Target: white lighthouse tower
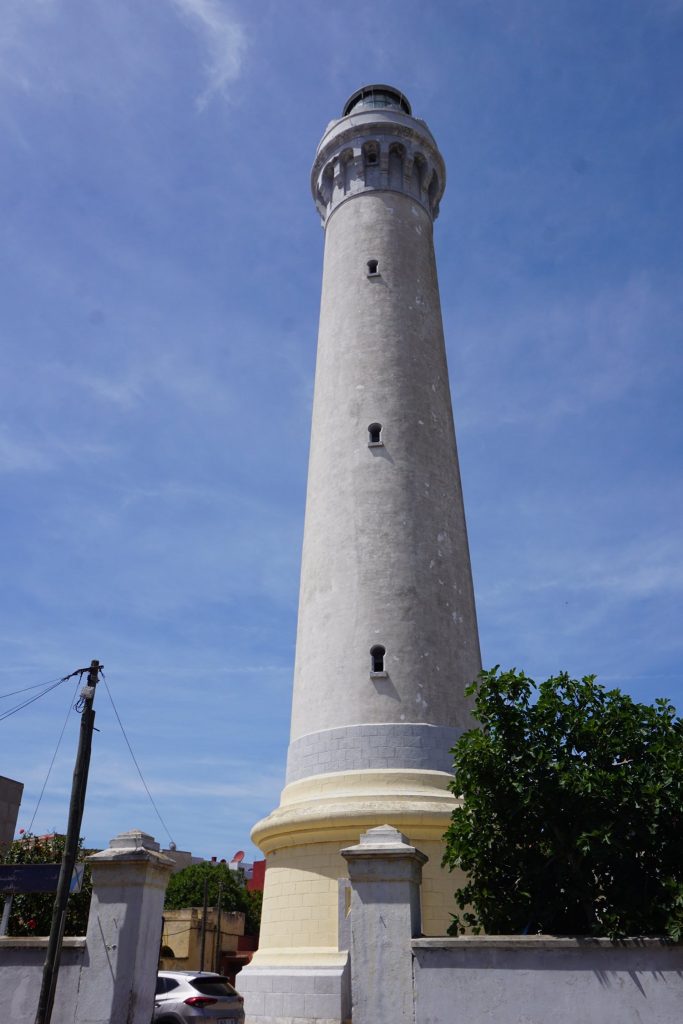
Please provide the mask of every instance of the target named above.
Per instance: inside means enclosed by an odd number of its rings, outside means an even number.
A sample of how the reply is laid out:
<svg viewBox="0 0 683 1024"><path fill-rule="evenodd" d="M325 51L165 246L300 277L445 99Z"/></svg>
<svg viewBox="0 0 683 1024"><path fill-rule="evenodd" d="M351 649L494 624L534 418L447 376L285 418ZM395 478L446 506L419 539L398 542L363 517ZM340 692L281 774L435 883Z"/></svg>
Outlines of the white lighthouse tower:
<svg viewBox="0 0 683 1024"><path fill-rule="evenodd" d="M325 251L302 566L291 730L286 785L278 808L254 828L253 839L268 857L260 947L250 967L240 975L249 1020L342 1020L349 1012L345 1002L344 861L338 850L357 842L361 831L387 822L430 857L423 873L422 916L424 934L444 934L449 923L456 880L441 869L442 839L455 801L448 788L452 743L471 724L464 690L481 669L470 563L452 414L432 232L445 184L444 161L425 122L412 116L409 100L394 88L375 84L356 91L322 137L311 173L313 196L325 230Z"/></svg>

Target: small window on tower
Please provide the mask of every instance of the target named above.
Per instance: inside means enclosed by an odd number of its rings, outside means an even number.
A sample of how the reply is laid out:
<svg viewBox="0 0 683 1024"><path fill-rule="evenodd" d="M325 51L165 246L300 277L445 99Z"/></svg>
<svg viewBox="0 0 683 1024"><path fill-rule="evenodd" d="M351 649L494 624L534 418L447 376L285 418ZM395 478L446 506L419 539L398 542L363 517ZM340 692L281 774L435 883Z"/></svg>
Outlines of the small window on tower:
<svg viewBox="0 0 683 1024"><path fill-rule="evenodd" d="M371 259L367 261L367 276L378 276L379 273L378 268L378 259Z"/></svg>
<svg viewBox="0 0 683 1024"><path fill-rule="evenodd" d="M382 432L382 426L378 423L372 423L368 428L368 433L369 437L368 444L370 446L380 446L383 444L381 436Z"/></svg>
<svg viewBox="0 0 683 1024"><path fill-rule="evenodd" d="M380 675L386 675L385 664L386 649L381 645L375 645L370 649L371 661L371 675L375 676Z"/></svg>
<svg viewBox="0 0 683 1024"><path fill-rule="evenodd" d="M372 140L363 144L362 149L362 155L364 178L363 185L367 188L376 188L380 186L381 182L379 148L376 140Z"/></svg>

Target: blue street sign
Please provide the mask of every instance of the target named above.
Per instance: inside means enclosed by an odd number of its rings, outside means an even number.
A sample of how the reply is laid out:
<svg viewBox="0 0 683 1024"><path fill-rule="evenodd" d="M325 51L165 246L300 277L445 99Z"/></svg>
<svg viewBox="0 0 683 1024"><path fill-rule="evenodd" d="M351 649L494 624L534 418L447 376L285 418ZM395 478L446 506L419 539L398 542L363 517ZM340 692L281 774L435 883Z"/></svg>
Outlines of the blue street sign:
<svg viewBox="0 0 683 1024"><path fill-rule="evenodd" d="M70 893L77 893L81 891L83 880L85 864L83 863L76 863L74 866L70 886Z"/></svg>
<svg viewBox="0 0 683 1024"><path fill-rule="evenodd" d="M0 864L0 893L56 893L60 869L60 864ZM70 887L70 892L81 892L84 864L75 864Z"/></svg>

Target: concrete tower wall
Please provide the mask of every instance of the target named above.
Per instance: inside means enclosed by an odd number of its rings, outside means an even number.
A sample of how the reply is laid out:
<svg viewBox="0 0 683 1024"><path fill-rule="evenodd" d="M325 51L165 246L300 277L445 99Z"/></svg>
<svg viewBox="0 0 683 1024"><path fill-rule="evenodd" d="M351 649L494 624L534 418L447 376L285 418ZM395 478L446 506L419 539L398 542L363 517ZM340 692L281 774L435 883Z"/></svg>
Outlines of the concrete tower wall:
<svg viewBox="0 0 683 1024"><path fill-rule="evenodd" d="M448 753L460 730L470 725L462 687L476 677L480 664L470 566L450 400L430 214L411 195L373 189L337 206L327 223L302 572L288 780L322 771L388 767L450 768ZM376 643L386 647L386 677L372 677L370 650ZM369 444L369 426L381 424L381 445ZM368 260L377 260L377 273L368 273Z"/></svg>

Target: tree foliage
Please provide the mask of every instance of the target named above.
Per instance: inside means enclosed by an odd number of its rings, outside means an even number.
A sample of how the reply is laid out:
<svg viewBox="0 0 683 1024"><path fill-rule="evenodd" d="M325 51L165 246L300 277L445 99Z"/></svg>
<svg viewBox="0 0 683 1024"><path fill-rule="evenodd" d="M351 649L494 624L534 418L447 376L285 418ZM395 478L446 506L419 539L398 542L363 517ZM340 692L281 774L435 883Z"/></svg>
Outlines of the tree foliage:
<svg viewBox="0 0 683 1024"><path fill-rule="evenodd" d="M537 932L618 936L661 933L680 940L683 932L683 723L668 700L658 699L653 706L637 703L617 689L606 690L589 675L578 681L563 673L537 685L520 671L500 672L497 665L468 690L476 694L474 714L482 726L464 734L453 749L455 778L450 788L461 800L447 832L444 864L464 870L468 880L455 894L460 913L449 930L456 934L468 928L493 934Z"/></svg>
<svg viewBox="0 0 683 1024"><path fill-rule="evenodd" d="M8 929L9 936L48 936L50 931L55 893L25 894L16 893L13 897ZM0 852L0 862L9 864L60 863L64 852L65 836L55 835L43 839L28 834L12 842ZM92 887L90 868L86 863L81 891L70 895L68 899L65 936L82 936L86 934ZM83 849L83 840L79 839L77 861L82 861L86 853Z"/></svg>
<svg viewBox="0 0 683 1024"><path fill-rule="evenodd" d="M204 881L208 881L207 893L209 906L218 906L219 886L222 882L221 906L224 911L242 911L245 915L245 932L250 935L259 931L262 895L258 892L249 892L247 888L243 871L232 871L227 864L204 863L190 865L171 877L166 893L164 909L181 909L189 907L202 907L204 900Z"/></svg>

